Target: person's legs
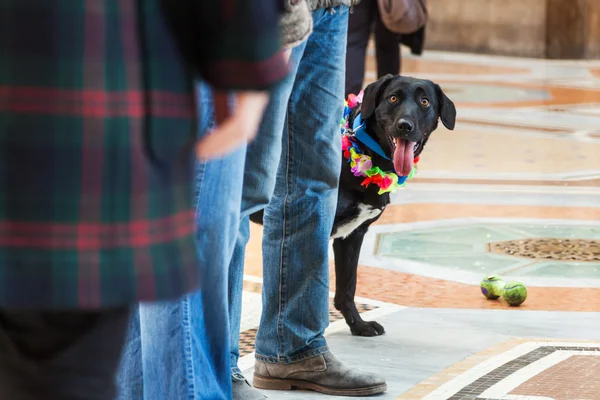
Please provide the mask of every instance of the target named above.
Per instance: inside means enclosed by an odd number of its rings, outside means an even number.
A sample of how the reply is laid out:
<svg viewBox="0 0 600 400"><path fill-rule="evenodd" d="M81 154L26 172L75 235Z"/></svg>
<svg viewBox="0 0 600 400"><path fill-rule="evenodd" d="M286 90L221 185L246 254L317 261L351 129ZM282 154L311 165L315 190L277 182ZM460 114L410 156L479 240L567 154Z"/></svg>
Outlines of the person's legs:
<svg viewBox="0 0 600 400"><path fill-rule="evenodd" d="M353 12L349 17L349 23L347 37L346 71L345 84L345 98L350 94L358 94L362 88L365 74L366 52L374 19L376 15L377 0L363 0L355 6Z"/></svg>
<svg viewBox="0 0 600 400"><path fill-rule="evenodd" d="M283 136L283 152L278 171L275 192L265 211L263 242L263 310L256 342L257 357L266 361L289 363L326 352L327 348L323 333L329 323L329 280L328 247L337 201L337 188L341 164L341 137L339 131L339 123L344 104L343 94L348 7L335 7L335 14L323 9L314 12L314 30L308 41L299 67L288 107L287 125Z"/></svg>
<svg viewBox="0 0 600 400"><path fill-rule="evenodd" d="M304 52L305 43L293 48L290 58L290 74L282 84L278 86L272 94L270 102L265 112L257 137L248 147L246 157L246 166L244 172L242 201L239 230L233 256L229 268L229 302L231 362L234 400L250 400L259 399L265 397L249 386L237 365L239 357L239 343L243 285L245 247L249 239L249 215L266 207L274 191L278 165L281 157L282 145L282 133L286 124L286 118L289 98L294 83L297 66Z"/></svg>
<svg viewBox="0 0 600 400"><path fill-rule="evenodd" d="M378 79L388 74L396 75L400 73L401 63L400 56L400 35L390 31L384 25L379 12L377 8L376 12L375 23L375 41L376 51L377 69Z"/></svg>
<svg viewBox="0 0 600 400"><path fill-rule="evenodd" d="M264 214L263 257L263 309L256 341L256 360L254 386L266 389L288 389L299 386L332 394L375 394L385 390L385 381L381 378L349 368L337 361L329 351L323 334L329 323L329 273L328 246L337 204L337 191L341 162L341 141L339 123L343 105L348 7L335 7L334 12L319 10L314 12L314 28L299 65L288 107L287 123L283 135L283 151L278 170L275 191Z"/></svg>
<svg viewBox="0 0 600 400"><path fill-rule="evenodd" d="M129 308L125 307L120 309L92 311L64 311L0 310L0 390L2 398L14 400L113 400L116 392L115 375L120 361L128 324Z"/></svg>
<svg viewBox="0 0 600 400"><path fill-rule="evenodd" d="M215 400L231 398L231 385L229 355L229 322L227 298L227 267L231 258L238 228L241 203L242 178L246 151L245 147L223 158L199 165L197 173L197 211L196 215L198 248L200 259L200 287L198 291L183 297L180 301L167 303L143 304L139 307L139 331L136 321L132 321L129 341L121 371L122 400L155 400L174 399ZM206 86L202 86L200 94L200 101L204 116L211 108L212 98ZM141 369L142 373L136 372L136 367Z"/></svg>

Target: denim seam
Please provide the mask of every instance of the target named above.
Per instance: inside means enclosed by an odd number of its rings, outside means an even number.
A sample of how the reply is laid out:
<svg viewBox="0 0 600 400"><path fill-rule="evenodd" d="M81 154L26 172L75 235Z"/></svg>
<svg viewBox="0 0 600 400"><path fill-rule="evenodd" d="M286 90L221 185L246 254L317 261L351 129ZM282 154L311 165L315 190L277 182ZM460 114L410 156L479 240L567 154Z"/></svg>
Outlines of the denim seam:
<svg viewBox="0 0 600 400"><path fill-rule="evenodd" d="M290 100L288 99L286 110L286 121L285 119L287 137L286 162L286 177L285 186L286 194L283 203L283 208L282 213L283 217L282 232L282 241L281 246L280 265L279 308L277 327L277 333L279 344L278 359L284 352L284 346L283 329L282 316L286 303L284 299L285 278L286 240L287 226L288 222L287 214L289 195L290 160L290 129L291 125L289 121L290 117Z"/></svg>
<svg viewBox="0 0 600 400"><path fill-rule="evenodd" d="M193 359L192 341L191 338L190 313L189 295L184 295L181 300L182 318L182 333L184 357L186 377L186 381L185 386L188 391L185 396L192 400L197 399L197 391L195 379L195 371ZM195 220L197 220L200 210L201 203L200 198L205 180L205 175L206 165L203 163L197 163L196 168L196 191L197 195L196 199Z"/></svg>
<svg viewBox="0 0 600 400"><path fill-rule="evenodd" d="M184 352L184 358L187 383L186 381L185 387L189 390L185 397L190 396L189 399L197 399L197 392L195 385L195 374L192 348L190 320L190 305L188 296L186 295L181 299L182 321L182 332Z"/></svg>
<svg viewBox="0 0 600 400"><path fill-rule="evenodd" d="M196 163L196 188L195 190L197 195L196 197L195 218L198 216L200 207L200 194L203 188L204 181L205 175L205 163Z"/></svg>
<svg viewBox="0 0 600 400"><path fill-rule="evenodd" d="M291 364L299 362L322 355L330 352L328 345L313 349L312 349L291 357L283 357L279 356L276 358L271 357L263 356L259 354L255 354L255 359L261 361L268 363L277 364Z"/></svg>

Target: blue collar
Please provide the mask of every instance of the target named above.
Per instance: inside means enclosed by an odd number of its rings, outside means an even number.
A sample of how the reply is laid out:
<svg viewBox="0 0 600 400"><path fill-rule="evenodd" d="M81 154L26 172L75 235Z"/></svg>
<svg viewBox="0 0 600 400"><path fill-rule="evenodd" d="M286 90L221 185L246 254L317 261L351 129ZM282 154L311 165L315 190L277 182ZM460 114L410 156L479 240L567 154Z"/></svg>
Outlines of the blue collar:
<svg viewBox="0 0 600 400"><path fill-rule="evenodd" d="M359 112L356 116L353 122L353 126L352 128L355 138L361 142L367 147L385 159L390 160L381 147L366 131L366 123L362 120L362 116Z"/></svg>

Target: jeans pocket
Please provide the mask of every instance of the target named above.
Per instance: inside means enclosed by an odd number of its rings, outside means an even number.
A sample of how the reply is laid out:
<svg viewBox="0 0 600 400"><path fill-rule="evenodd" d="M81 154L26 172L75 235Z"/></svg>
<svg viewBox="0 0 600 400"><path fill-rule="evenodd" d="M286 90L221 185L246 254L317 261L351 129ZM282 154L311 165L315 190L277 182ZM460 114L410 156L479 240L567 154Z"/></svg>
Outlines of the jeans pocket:
<svg viewBox="0 0 600 400"><path fill-rule="evenodd" d="M349 7L344 5L332 6L334 7L325 8L314 11L313 18L313 22L315 25L324 22L325 19L331 18L335 18L341 16L347 17L347 10L349 10Z"/></svg>

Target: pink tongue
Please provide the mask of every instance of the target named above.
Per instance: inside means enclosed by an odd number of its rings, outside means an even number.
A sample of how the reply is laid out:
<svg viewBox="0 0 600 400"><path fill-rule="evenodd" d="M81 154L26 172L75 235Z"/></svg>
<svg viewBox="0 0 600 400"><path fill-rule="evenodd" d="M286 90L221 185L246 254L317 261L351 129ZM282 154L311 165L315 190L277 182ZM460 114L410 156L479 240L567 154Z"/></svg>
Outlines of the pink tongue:
<svg viewBox="0 0 600 400"><path fill-rule="evenodd" d="M395 139L395 143L396 145L393 158L394 167L398 175L403 176L408 176L412 170L414 161L414 147L415 143L402 139Z"/></svg>

